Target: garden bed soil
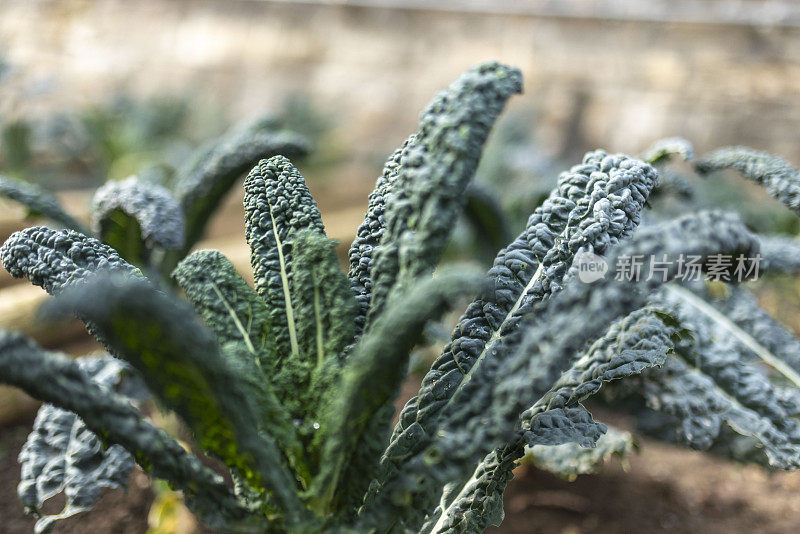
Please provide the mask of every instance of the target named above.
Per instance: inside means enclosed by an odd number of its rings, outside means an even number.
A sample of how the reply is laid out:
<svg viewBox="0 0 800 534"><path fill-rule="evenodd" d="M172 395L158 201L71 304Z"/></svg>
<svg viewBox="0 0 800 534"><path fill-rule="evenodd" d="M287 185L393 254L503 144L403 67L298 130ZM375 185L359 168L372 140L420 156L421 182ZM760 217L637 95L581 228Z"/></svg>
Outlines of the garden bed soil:
<svg viewBox="0 0 800 534"><path fill-rule="evenodd" d="M528 467L521 467L506 494L506 519L502 527L490 529L492 533L525 534L554 534L655 532L721 534L757 532L767 534L795 533L800 522L800 473L767 473L753 466L740 466L702 454L643 439L641 453L632 457L627 472L616 459L611 461L596 475L585 475L572 482L560 480L547 473ZM112 534L144 534L147 530L147 516L153 497L145 476L137 471L126 494L120 490L106 491L95 510L60 522L54 530L55 534L107 533ZM15 493L20 471L15 459L33 421L0 429L0 531L7 534L28 534L33 532L33 519L25 515Z"/></svg>

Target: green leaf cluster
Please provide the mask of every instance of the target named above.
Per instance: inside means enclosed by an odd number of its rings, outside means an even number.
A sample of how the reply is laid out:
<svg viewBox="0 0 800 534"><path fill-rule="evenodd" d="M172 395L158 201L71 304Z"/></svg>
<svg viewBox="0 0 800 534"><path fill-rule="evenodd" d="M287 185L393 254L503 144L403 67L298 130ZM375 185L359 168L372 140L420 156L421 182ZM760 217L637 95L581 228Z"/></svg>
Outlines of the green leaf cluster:
<svg viewBox="0 0 800 534"><path fill-rule="evenodd" d="M343 272L304 178L284 154L259 160L244 180L245 236L251 251L253 288L218 251L196 251L177 263L172 275L181 296L130 264L124 253L80 233L36 227L14 234L0 249L3 267L56 295L47 315L75 314L118 360L139 377L161 409L173 411L183 421L199 451L220 460L231 483L150 423L127 395L107 387L78 363L40 349L19 334L0 333L0 378L69 413L107 450L91 449L100 465L120 465L112 451L125 450L142 469L183 491L188 506L209 526L233 532L479 532L503 519L502 493L527 450L536 463L567 477L588 472L607 457L632 450L631 436L595 420L582 403L604 390L640 396L649 410L660 413L661 430L692 446L788 469L800 467L800 342L759 309L747 290L732 286L721 300L704 284L682 283L679 258L690 254L706 269L720 253L751 258L763 251L766 271L796 273L799 251L776 237L753 235L736 214L709 210L658 222L642 218L650 195L658 186L658 169L640 159L596 149L559 177L556 187L529 219L522 233L499 252L486 276L454 268L435 269L455 219L467 201L467 191L489 131L509 98L522 90L520 71L491 61L474 67L436 96L421 115L419 129L388 159L349 254L349 272ZM190 164L194 178L180 178L175 207L159 192L136 193L138 184L119 184L120 194L98 203L113 213L128 209L148 240L163 247L177 233L171 215L182 209L185 225L204 224L216 193L233 182L260 137L252 132L230 139L223 149L209 149ZM406 378L411 353L426 327L465 297L474 298L392 430L395 401ZM714 168L732 164L792 207L797 173L783 162L747 153L715 159ZM576 259L590 252L615 265L625 257L643 257L642 273L667 262L659 276L630 281L608 275L592 283L581 282ZM691 146L680 139L657 144L648 158L663 165L673 155L692 158ZM119 466L95 477L87 469L71 480L120 485L126 472ZM61 479L36 468L25 479L60 489ZM70 466L89 452L58 450L58 461ZM36 509L41 497L27 483L20 495ZM25 465L39 465L48 458L33 445Z"/></svg>

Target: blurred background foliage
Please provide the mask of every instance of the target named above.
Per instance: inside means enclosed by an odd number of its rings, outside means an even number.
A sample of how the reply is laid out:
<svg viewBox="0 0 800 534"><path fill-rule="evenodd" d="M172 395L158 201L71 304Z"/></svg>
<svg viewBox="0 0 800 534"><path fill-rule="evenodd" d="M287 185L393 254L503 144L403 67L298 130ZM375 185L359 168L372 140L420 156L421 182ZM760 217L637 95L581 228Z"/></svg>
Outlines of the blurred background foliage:
<svg viewBox="0 0 800 534"><path fill-rule="evenodd" d="M126 94L117 94L105 101L72 111L56 111L36 118L0 116L0 173L56 189L83 188L95 187L107 180L121 179L134 174L157 173L168 180L172 173L192 151L204 141L219 135L231 125L222 108L198 104L192 97L183 95L157 95L141 98ZM309 167L323 170L341 159L342 151L330 134L335 122L332 116L315 107L308 95L289 95L270 120L278 127L304 134L316 149L309 161Z"/></svg>

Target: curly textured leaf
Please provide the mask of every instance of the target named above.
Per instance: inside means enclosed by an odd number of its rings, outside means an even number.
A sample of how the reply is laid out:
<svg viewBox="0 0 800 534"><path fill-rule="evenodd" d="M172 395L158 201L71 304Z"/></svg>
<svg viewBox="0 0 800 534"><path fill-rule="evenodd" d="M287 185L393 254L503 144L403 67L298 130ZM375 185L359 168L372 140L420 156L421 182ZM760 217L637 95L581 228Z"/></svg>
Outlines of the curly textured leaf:
<svg viewBox="0 0 800 534"><path fill-rule="evenodd" d="M119 445L130 452L138 464L154 476L164 479L183 491L188 505L211 527L236 529L245 527L249 512L240 506L222 478L201 464L197 458L187 452L174 440L146 421L128 401L98 384L74 360L58 354L47 353L20 334L0 332L0 376L3 382L21 388L34 397L77 414L88 428L109 445Z"/></svg>
<svg viewBox="0 0 800 534"><path fill-rule="evenodd" d="M521 319L535 305L559 289L576 253L581 250L602 254L621 239L630 235L640 222L640 214L648 195L657 182L657 174L651 166L622 155L611 156L602 151L587 153L582 163L562 174L556 188L542 206L535 210L522 234L499 253L488 275L494 282L494 290L489 296L475 301L467 309L453 332L452 339L423 380L419 395L406 404L394 433L388 453L382 462L385 475L399 468L391 459L405 457L423 446L425 440L407 438L413 434L432 435L437 427L439 415L470 380L474 372L501 351L504 337L518 328Z"/></svg>
<svg viewBox="0 0 800 534"><path fill-rule="evenodd" d="M800 468L800 394L772 384L758 364L759 359L775 367L790 380L797 380L799 375L756 339L724 314L720 309L684 288L671 285L653 300L674 307L682 325L694 333L677 346L680 358L671 359L663 370L646 374L639 387L649 407L671 416L673 421L672 438L697 449L707 449L734 434L721 433L723 424L729 425L736 433L752 438L758 445L770 465L786 469ZM740 300L732 305L739 315L751 315Z"/></svg>
<svg viewBox="0 0 800 534"><path fill-rule="evenodd" d="M361 438L366 430L374 431L369 422L379 413L384 426L380 433L388 432L391 412L382 409L394 399L405 376L411 350L418 340L426 323L444 314L458 297L475 293L480 289L482 278L470 273L455 271L442 273L435 278L421 281L403 296L395 295L389 302L392 312L381 317L372 329L357 344L343 371L342 383L332 397L332 404L328 410L318 440L324 444L320 475L315 480L318 490L314 493L321 497L320 509L326 509L340 480L361 490L340 497L353 500L355 493L360 498L376 466L378 453L377 449L367 464L352 461L354 450L363 444Z"/></svg>
<svg viewBox="0 0 800 534"><path fill-rule="evenodd" d="M707 155L696 163L695 167L700 173L705 174L729 168L736 170L746 178L764 186L769 194L800 216L800 173L784 159L773 155L746 147L725 147L717 150Z"/></svg>
<svg viewBox="0 0 800 534"><path fill-rule="evenodd" d="M140 264L146 262L153 247L168 249L177 249L183 246L184 238L184 217L179 203L168 190L160 186L142 181L135 177L131 177L125 180L108 182L97 190L92 200L93 228L103 242L114 248L127 260L133 263Z"/></svg>
<svg viewBox="0 0 800 534"><path fill-rule="evenodd" d="M614 456L625 459L634 449L635 445L632 435L628 432L616 429L612 427L606 427L606 433L598 439L595 446L591 448L586 448L574 443L567 443L552 447L540 445L535 445L526 451L526 458L535 466L568 480L574 480L578 475L594 473L601 464Z"/></svg>
<svg viewBox="0 0 800 534"><path fill-rule="evenodd" d="M780 373L796 387L800 387L800 371L797 370L796 341L785 347L776 346L774 341L767 340L768 345L778 349L777 354L771 350L725 314L702 298L688 290L677 286L671 286L666 291L668 295L663 297L667 302L681 304L684 310L690 307L690 316L684 321L694 326L693 318L712 324L716 335L733 341L742 346ZM733 307L729 299L727 307L728 312L735 315L740 322L753 324L757 318L759 309L753 299L751 307L745 304L745 291L739 291ZM790 364L784 361L783 355L788 355Z"/></svg>
<svg viewBox="0 0 800 534"><path fill-rule="evenodd" d="M186 222L186 238L182 253L186 254L203 234L208 221L226 194L239 178L261 159L281 155L292 158L304 156L308 151L307 141L300 135L288 132L275 132L273 123L269 121L256 121L252 126L230 132L200 148L192 158L182 167L177 170L175 181L175 193L182 206Z"/></svg>
<svg viewBox="0 0 800 534"><path fill-rule="evenodd" d="M592 344L586 352L560 377L546 394L521 415L523 430L533 427L539 415L555 409L562 409L574 406L596 393L606 383L641 373L645 369L662 366L678 341L688 334L670 313L670 309L647 307L636 311L613 324L603 336Z"/></svg>
<svg viewBox="0 0 800 534"><path fill-rule="evenodd" d="M606 430L606 426L595 423L579 403L598 392L604 383L616 380L639 373L648 368L662 365L680 333L674 318L653 308L643 308L618 321L579 358L572 365L536 403L521 415L521 431L517 437L488 455L467 483L445 503L435 510L428 523L438 529L430 532L447 532L469 527L478 532L489 525L492 517L502 517L502 494L518 461L524 455L524 446L534 447L546 445L548 450L554 446L563 446L561 450L570 451L584 447L592 447ZM483 499L500 507L495 513L482 518L475 514L484 505L478 501ZM577 454L579 466L593 457L591 450L582 455ZM569 460L568 452L564 452L563 461Z"/></svg>
<svg viewBox="0 0 800 534"><path fill-rule="evenodd" d="M295 490L295 481L273 436L259 427L259 401L263 398L260 390L254 390L247 374L250 369L235 366L229 354L222 352L212 334L198 323L190 306L185 302L157 290L141 278L113 278L101 276L65 290L49 307L51 314L69 311L90 322L110 348L139 371L153 394L165 405L175 410L196 435L201 448L217 456L246 480L253 490L268 490L289 525L300 522L304 515L304 509Z"/></svg>
<svg viewBox="0 0 800 534"><path fill-rule="evenodd" d="M542 306L539 314L533 313L527 321L528 326L520 329L521 340L513 355L503 367L503 376L493 394L492 414L497 414L497 421L516 422L519 414L528 402L523 399L543 384L549 389L551 383L532 381L527 377L541 375L536 367L558 362L558 358L550 359L544 355L560 352L563 357L580 352L582 341L600 336L610 322L641 306L647 298L646 290L651 291L676 275L678 271L677 262L671 262L664 278L650 277L638 284L603 279L591 284L572 284L564 296ZM618 259L636 254L644 256L646 265L658 257L676 258L681 254L700 255L700 263L705 266L712 255L721 253L754 256L759 243L735 215L715 212L703 212L695 216L683 217L669 223L640 231L629 245L621 247L608 260L614 265ZM650 321L638 326L648 333L642 345L621 354L630 360L604 370L604 373L617 373L621 376L638 372L664 356L669 345L665 339L651 339L656 332L666 335L660 323ZM459 422L476 406L474 400L455 407L452 421ZM634 330L634 337L642 334Z"/></svg>
<svg viewBox="0 0 800 534"><path fill-rule="evenodd" d="M696 449L702 450L721 445L720 441L733 440L734 436L723 433L722 425L727 424L738 434L754 438L769 465L786 469L797 469L800 464L800 436L797 431L797 407L788 412L784 409L785 403L779 403L779 411L790 417L782 422L760 413L764 407L753 408L741 405L738 398L721 387L707 371L689 364L684 359L676 359L669 362L658 376L649 377L645 380L642 392L649 407L672 416L671 424L672 439ZM728 369L728 374L735 375L743 382L751 381L757 374L739 369ZM765 396L772 395L774 400L780 398L771 386ZM764 379L763 386L768 384Z"/></svg>
<svg viewBox="0 0 800 534"><path fill-rule="evenodd" d="M448 240L453 221L461 210L464 190L473 176L490 129L509 97L522 91L521 73L517 70L492 61L472 68L437 95L420 116L419 131L401 153L397 176L385 208L385 229L373 254L370 276L372 294L367 319L367 328L382 312L390 292L401 290L420 275L432 270Z"/></svg>
<svg viewBox="0 0 800 534"><path fill-rule="evenodd" d="M369 196L367 210L362 223L357 230L356 236L349 250L349 258L350 264L348 276L359 307L358 314L356 318L356 334L360 336L365 324L371 296L372 284L371 277L372 259L375 249L380 243L386 228L385 219L386 204L397 178L402 153L410 143L414 142L416 136L412 135L404 144L391 155L386 162L382 174L376 182L375 188Z"/></svg>
<svg viewBox="0 0 800 534"><path fill-rule="evenodd" d="M16 278L27 277L33 284L41 287L51 294L58 293L71 284L77 283L98 271L106 271L130 274L138 274L138 270L123 260L115 250L95 239L72 230L55 230L39 226L19 231L12 234L0 248L0 259L5 269Z"/></svg>
<svg viewBox="0 0 800 534"><path fill-rule="evenodd" d="M36 185L0 175L0 196L19 202L28 208L30 215L35 216L44 216L68 228L86 234L90 234L85 226L64 211L59 202L54 196Z"/></svg>
<svg viewBox="0 0 800 534"><path fill-rule="evenodd" d="M606 425L596 422L586 410L581 407L569 407L565 408L557 408L541 412L527 424L524 430L524 435L528 446L542 445L547 446L556 446L568 443L576 443L582 447L593 447L596 442L606 431Z"/></svg>
<svg viewBox="0 0 800 534"><path fill-rule="evenodd" d="M504 518L503 501L503 491L513 476L513 470L518 464L516 459L520 458L524 461L567 480L574 480L578 475L594 473L601 464L614 456L624 459L634 450L635 445L632 434L603 425L605 431L590 447L584 447L574 442L567 442L557 445L534 445L525 449L523 454L518 441L514 448L499 449L489 454L482 462L458 499L448 510L447 521L437 526L435 514L421 529L422 533L452 534L469 532L480 533L490 525L499 526ZM450 487L443 495L442 506L452 502L454 488Z"/></svg>
<svg viewBox="0 0 800 534"><path fill-rule="evenodd" d="M776 360L784 363L790 370L800 373L800 340L796 337L785 327L760 308L757 300L752 293L742 288L732 288L728 287L727 298L712 299L708 294L701 296L738 328L737 337L744 335L750 336L753 340L746 343L754 358L769 363L760 356L766 351L773 355L766 360ZM757 349L753 344L760 344L764 349ZM797 386L797 382L785 376Z"/></svg>
<svg viewBox="0 0 800 534"><path fill-rule="evenodd" d="M271 375L276 369L276 356L269 312L261 298L252 290L238 273L232 263L220 252L213 250L202 250L191 254L180 263L172 275L207 326L214 334L221 345L229 342L242 343L250 353L252 358L266 374Z"/></svg>
<svg viewBox="0 0 800 534"><path fill-rule="evenodd" d="M293 289L297 326L298 342L301 356L314 363L316 368L321 368L328 359L338 360L345 347L353 341L357 304L350 289L347 277L342 271L334 248L336 243L319 233L312 231L303 231L294 238L293 247L294 251L291 285Z"/></svg>
<svg viewBox="0 0 800 534"><path fill-rule="evenodd" d="M33 429L19 455L21 467L21 480L18 487L18 494L23 505L41 517L36 523L36 532L48 532L56 521L92 508L101 495L102 488L124 488L134 464L131 455L119 445L104 448L102 443L75 414L48 404L41 407L34 423ZM118 381L123 367L119 361L107 356L80 358L76 363L89 379L101 387L111 389ZM66 505L57 515L39 515L45 501L62 492L66 495Z"/></svg>
<svg viewBox="0 0 800 534"><path fill-rule="evenodd" d="M433 512L443 484L456 483L462 486L474 475L474 466L492 450L514 439L520 414L543 396L589 340L600 338L611 322L642 306L649 293L664 282L659 278L650 278L640 284L603 278L592 284L572 284L548 301L538 306L513 336L517 342L506 345L509 356L487 360L495 363L496 369L479 369L441 416L443 421L435 435L426 439L428 446L404 463L403 471L362 509L359 526L363 528L381 527L388 517L404 517L406 529L419 528L427 513ZM735 216L711 212L675 220L671 224L641 230L630 245L620 248L610 258L612 265L622 256L642 255L646 267L653 257L677 258L679 254L698 255L703 266L712 254L743 254L751 258L757 249L757 240ZM671 279L678 271L674 260L667 269L666 278Z"/></svg>
<svg viewBox="0 0 800 534"><path fill-rule="evenodd" d="M678 137L661 139L657 141L644 152L641 159L646 162L652 164L662 163L671 159L676 155L685 161L691 160L694 156L694 150L692 145L688 140Z"/></svg>
<svg viewBox="0 0 800 534"><path fill-rule="evenodd" d="M301 230L309 230L324 235L324 228L318 208L307 187L303 178L288 160L280 155L267 160L263 160L250 172L245 181L245 196L246 238L251 250L251 263L253 267L256 291L265 299L270 313L277 347L283 359L300 354L300 350L295 316L296 298L292 284L293 278L293 240Z"/></svg>

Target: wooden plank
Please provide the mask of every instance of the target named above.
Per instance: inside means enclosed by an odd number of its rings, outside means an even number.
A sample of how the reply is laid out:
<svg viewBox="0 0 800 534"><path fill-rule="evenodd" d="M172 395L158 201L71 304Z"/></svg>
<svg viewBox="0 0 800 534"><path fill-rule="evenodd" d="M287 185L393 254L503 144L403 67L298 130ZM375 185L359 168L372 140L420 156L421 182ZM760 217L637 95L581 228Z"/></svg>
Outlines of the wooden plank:
<svg viewBox="0 0 800 534"><path fill-rule="evenodd" d="M24 332L45 347L61 346L66 343L87 337L84 327L78 320L69 320L57 323L50 323L39 321L36 315L39 308L48 297L45 291L40 288L25 282L0 289L0 329Z"/></svg>

